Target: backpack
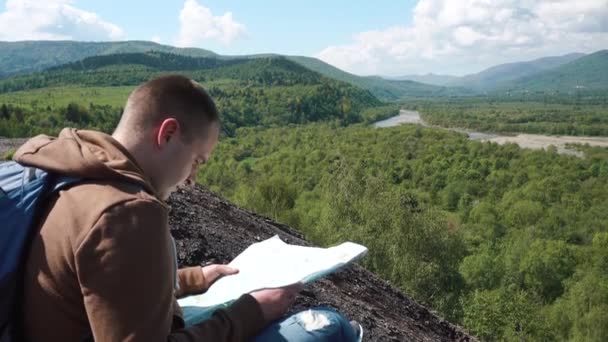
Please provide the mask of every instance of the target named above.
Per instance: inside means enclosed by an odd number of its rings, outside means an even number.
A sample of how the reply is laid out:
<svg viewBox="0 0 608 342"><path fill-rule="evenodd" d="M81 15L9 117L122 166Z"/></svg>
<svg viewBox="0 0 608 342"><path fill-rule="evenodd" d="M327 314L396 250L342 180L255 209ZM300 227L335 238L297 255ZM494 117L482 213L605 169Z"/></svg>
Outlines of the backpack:
<svg viewBox="0 0 608 342"><path fill-rule="evenodd" d="M16 303L19 296L25 258L32 239L35 235L39 216L39 211L51 196L60 190L79 182L80 178L72 177L56 176L38 168L23 166L16 162L10 162L0 163L0 342L15 340L16 318L18 312Z"/></svg>

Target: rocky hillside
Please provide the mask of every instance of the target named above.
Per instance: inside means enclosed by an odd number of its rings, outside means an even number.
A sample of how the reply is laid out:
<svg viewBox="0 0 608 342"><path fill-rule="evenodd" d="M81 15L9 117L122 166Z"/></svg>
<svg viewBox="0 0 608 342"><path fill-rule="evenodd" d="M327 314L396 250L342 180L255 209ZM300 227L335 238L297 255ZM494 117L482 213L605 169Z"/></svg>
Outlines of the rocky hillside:
<svg viewBox="0 0 608 342"><path fill-rule="evenodd" d="M298 298L292 311L297 311L313 306L329 306L337 309L351 319L357 320L364 328L366 341L470 341L475 340L460 328L442 319L389 284L356 264L311 285ZM172 195L169 201L171 208L170 223L173 234L177 241L179 261L182 266L202 264L208 262L228 263L252 243L266 239L277 234L285 241L291 244L310 245L296 230L239 208L198 186L192 189L183 189Z"/></svg>

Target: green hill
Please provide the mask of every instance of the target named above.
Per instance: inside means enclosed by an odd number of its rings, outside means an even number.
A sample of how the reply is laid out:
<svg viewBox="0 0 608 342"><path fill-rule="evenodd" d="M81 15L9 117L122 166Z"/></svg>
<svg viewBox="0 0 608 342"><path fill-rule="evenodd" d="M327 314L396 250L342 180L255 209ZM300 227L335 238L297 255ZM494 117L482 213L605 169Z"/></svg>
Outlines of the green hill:
<svg viewBox="0 0 608 342"><path fill-rule="evenodd" d="M326 121L347 124L371 120L397 113L397 107L379 107L383 104L369 92L355 87L347 83L327 78L283 57L272 57L252 59L237 59L197 58L157 52L148 52L89 57L82 60L28 75L19 75L0 80L0 110L0 136L14 136L27 135L68 125L109 130L115 123L128 94L133 87L149 79L167 72L184 74L203 83L215 100L222 113L223 125L226 134L232 135L237 128L247 126L267 126Z"/></svg>
<svg viewBox="0 0 608 342"><path fill-rule="evenodd" d="M262 54L243 56L222 56L206 50L194 48L180 48L143 41L107 42L96 43L67 41L27 41L25 42L0 42L0 78L11 75L28 73L82 60L88 57L103 55L147 52L156 51L192 57L208 57L224 61L281 57L274 54ZM322 75L351 84L369 91L379 99L392 101L416 97L450 96L469 95L473 92L462 88L434 86L411 81L389 80L373 76L363 77L351 74L343 71L315 58L299 56L285 56L286 58Z"/></svg>
<svg viewBox="0 0 608 342"><path fill-rule="evenodd" d="M47 87L74 85L89 86L113 86L136 85L160 74L168 72L180 72L201 81L236 81L245 83L252 86L308 86L326 84L355 90L374 102L378 102L372 95L363 90L357 89L343 82L327 78L283 57L271 57L251 59L236 59L198 58L159 52L148 52L146 53L129 53L88 57L82 60L47 69L47 70L26 75L17 75L0 80L0 93L17 91Z"/></svg>
<svg viewBox="0 0 608 342"><path fill-rule="evenodd" d="M572 94L578 92L592 93L605 92L608 88L608 50L603 50L585 56L555 68L538 74L517 79L502 87L501 90L537 92L553 93L556 92Z"/></svg>
<svg viewBox="0 0 608 342"><path fill-rule="evenodd" d="M84 59L90 56L153 51L157 51L196 57L217 57L218 55L210 51L192 48L178 48L146 41L100 42L53 41L52 41L22 41L18 42L0 42L0 77L15 74L22 74L43 70L47 68Z"/></svg>

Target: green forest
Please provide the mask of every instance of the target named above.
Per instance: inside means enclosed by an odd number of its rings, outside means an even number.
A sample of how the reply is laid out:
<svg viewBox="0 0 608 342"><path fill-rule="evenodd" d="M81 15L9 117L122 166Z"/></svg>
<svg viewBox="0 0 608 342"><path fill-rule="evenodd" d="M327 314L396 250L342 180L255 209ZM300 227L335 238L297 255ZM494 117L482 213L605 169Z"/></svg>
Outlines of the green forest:
<svg viewBox="0 0 608 342"><path fill-rule="evenodd" d="M465 135L409 125L386 129L357 126L342 128L324 124L304 126L266 129L241 127L233 138L223 139L209 164L199 173L199 181L238 204L298 228L316 243L327 246L348 240L364 244L371 251L363 262L365 266L402 288L405 292L438 311L449 320L460 324L483 340L555 340L602 341L608 338L608 150L586 147L586 159L557 154L555 150L543 151L523 150L513 144L501 145L469 141Z"/></svg>

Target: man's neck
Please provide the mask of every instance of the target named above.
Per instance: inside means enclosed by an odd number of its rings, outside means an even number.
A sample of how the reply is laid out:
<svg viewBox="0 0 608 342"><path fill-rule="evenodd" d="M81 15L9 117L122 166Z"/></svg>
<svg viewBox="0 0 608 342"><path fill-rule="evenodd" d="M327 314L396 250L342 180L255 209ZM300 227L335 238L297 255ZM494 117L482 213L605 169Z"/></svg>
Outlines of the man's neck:
<svg viewBox="0 0 608 342"><path fill-rule="evenodd" d="M149 150L148 146L135 135L131 136L120 132L113 132L112 137L124 147L131 155L136 160L134 160L141 169L144 175L158 193L163 191L159 189L159 185L157 182L156 169L152 164L150 159L151 153Z"/></svg>

